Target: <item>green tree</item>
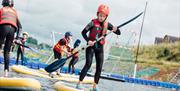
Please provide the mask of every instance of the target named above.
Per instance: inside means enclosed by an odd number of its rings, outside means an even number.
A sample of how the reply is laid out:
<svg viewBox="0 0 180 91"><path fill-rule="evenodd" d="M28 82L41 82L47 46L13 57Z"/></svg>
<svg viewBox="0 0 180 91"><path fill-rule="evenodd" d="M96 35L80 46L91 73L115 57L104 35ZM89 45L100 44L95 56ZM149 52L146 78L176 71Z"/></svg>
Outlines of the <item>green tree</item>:
<svg viewBox="0 0 180 91"><path fill-rule="evenodd" d="M38 43L37 39L33 38L34 37L29 37L26 42L30 44L38 45Z"/></svg>

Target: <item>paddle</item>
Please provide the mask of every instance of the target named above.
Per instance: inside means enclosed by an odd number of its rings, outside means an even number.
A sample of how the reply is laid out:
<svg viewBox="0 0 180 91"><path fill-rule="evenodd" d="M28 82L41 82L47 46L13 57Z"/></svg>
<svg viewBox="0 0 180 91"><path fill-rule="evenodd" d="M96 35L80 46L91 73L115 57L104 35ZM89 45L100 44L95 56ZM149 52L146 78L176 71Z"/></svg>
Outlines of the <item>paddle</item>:
<svg viewBox="0 0 180 91"><path fill-rule="evenodd" d="M30 50L39 54L46 55L47 57L47 54L44 54L39 52L35 49L32 48L28 46L15 41L14 43L20 46L30 49Z"/></svg>
<svg viewBox="0 0 180 91"><path fill-rule="evenodd" d="M87 48L88 47L90 46L88 45L84 47L79 50L73 54L66 58L62 58L57 60L46 67L45 68L46 71L50 73L57 70L58 69L63 66L68 59L72 57L80 51L81 51ZM144 13L142 11L141 13L137 15L131 19L122 24L117 27L118 28L120 28L126 25L131 22L137 18ZM95 43L99 41L114 31L111 31L106 34L102 36L95 41L93 42Z"/></svg>
<svg viewBox="0 0 180 91"><path fill-rule="evenodd" d="M19 43L15 41L14 43L18 45L26 48L31 49L29 46Z"/></svg>

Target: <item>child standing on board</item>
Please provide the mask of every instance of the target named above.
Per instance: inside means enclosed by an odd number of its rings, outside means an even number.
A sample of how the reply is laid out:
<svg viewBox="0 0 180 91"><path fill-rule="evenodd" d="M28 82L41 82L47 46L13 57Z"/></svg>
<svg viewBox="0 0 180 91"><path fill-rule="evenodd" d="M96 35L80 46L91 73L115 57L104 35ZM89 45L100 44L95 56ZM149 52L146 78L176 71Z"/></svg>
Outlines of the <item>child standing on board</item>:
<svg viewBox="0 0 180 91"><path fill-rule="evenodd" d="M19 57L21 54L21 65L24 65L24 49L25 51L24 47L19 45L17 51L17 56L16 63L18 66L19 62ZM23 35L24 36L19 38L20 42L20 44L23 44L24 45L28 37L29 36L27 32L23 32L22 36Z"/></svg>
<svg viewBox="0 0 180 91"><path fill-rule="evenodd" d="M72 33L68 31L68 32L65 33L65 37L59 40L55 45L53 49L54 53L54 58L57 59L61 59L66 53L66 56L71 55L71 47L69 46L70 42L72 39ZM57 71L57 74L60 75L60 71Z"/></svg>
<svg viewBox="0 0 180 91"><path fill-rule="evenodd" d="M2 44L4 44L4 54L3 52L4 56L4 77L8 77L9 68L10 52L11 47L14 39L14 35L17 31L16 39L18 39L20 34L21 34L22 28L21 23L20 23L16 10L12 7L14 7L14 3L13 0L2 0L2 6L3 6L0 10L0 48L2 48Z"/></svg>
<svg viewBox="0 0 180 91"><path fill-rule="evenodd" d="M97 18L92 20L83 30L82 33L83 38L88 42L86 43L90 46L86 49L86 61L85 65L82 70L80 74L79 82L77 84L76 88L81 89L83 89L83 85L82 87L81 83L86 75L91 66L94 54L95 54L96 62L96 70L94 78L94 82L93 87L91 91L99 91L97 84L98 84L102 69L104 58L104 51L103 47L105 43L105 38L96 43L93 42L98 39L100 37L106 34L107 30L110 30L114 32L115 34L120 35L120 30L116 27L111 24L112 23L107 22L107 18L109 14L109 7L106 5L103 4L98 7L97 16ZM89 35L87 35L87 32L89 32Z"/></svg>

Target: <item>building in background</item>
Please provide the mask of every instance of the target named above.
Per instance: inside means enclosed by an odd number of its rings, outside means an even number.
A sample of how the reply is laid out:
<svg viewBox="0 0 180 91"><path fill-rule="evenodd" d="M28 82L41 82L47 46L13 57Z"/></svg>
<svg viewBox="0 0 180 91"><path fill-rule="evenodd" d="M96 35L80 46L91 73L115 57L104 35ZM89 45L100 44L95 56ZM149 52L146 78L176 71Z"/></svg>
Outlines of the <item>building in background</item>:
<svg viewBox="0 0 180 91"><path fill-rule="evenodd" d="M180 41L180 37L171 36L169 35L165 35L164 38L156 37L155 40L154 44L167 43L174 43L178 41Z"/></svg>

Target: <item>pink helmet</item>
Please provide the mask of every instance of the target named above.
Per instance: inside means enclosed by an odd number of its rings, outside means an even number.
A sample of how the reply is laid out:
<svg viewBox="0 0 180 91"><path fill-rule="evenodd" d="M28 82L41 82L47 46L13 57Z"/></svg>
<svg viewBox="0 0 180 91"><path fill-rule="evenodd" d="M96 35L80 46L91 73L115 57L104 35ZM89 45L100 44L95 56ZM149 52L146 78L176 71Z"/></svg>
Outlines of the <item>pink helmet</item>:
<svg viewBox="0 0 180 91"><path fill-rule="evenodd" d="M108 16L109 14L109 7L106 5L102 4L98 7L98 11L96 12L101 13L102 13Z"/></svg>

